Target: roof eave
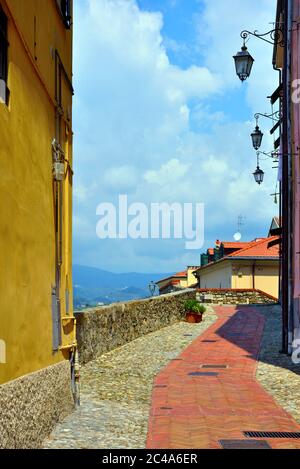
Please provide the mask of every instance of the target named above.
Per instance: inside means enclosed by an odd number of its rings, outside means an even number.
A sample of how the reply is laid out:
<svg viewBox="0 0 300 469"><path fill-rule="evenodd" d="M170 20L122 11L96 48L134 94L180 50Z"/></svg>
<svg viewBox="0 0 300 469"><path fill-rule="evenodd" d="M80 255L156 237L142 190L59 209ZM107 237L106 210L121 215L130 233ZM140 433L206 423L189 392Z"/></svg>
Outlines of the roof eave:
<svg viewBox="0 0 300 469"><path fill-rule="evenodd" d="M233 256L235 257L230 257L229 260L278 260L278 261L280 260L279 256Z"/></svg>
<svg viewBox="0 0 300 469"><path fill-rule="evenodd" d="M154 283L157 285L160 283L173 279L178 280L183 280L187 279L187 276L170 276L170 277L163 279L159 280L156 282Z"/></svg>

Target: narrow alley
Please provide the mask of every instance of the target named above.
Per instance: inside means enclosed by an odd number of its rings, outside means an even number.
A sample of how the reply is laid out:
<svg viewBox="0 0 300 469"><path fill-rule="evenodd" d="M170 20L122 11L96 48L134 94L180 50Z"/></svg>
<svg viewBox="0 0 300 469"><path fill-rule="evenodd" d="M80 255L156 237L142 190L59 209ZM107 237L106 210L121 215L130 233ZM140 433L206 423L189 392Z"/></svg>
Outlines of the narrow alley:
<svg viewBox="0 0 300 469"><path fill-rule="evenodd" d="M181 322L142 337L100 357L82 367L81 388L81 407L60 423L45 444L43 448L198 448L249 447L300 448L300 438L249 438L242 432L300 432L300 416L299 412L300 392L296 386L299 375L290 358L277 354L280 347L280 310L279 306L241 307L218 307L209 310L205 315L205 321L198 325ZM289 388L285 387L286 379L290 384Z"/></svg>

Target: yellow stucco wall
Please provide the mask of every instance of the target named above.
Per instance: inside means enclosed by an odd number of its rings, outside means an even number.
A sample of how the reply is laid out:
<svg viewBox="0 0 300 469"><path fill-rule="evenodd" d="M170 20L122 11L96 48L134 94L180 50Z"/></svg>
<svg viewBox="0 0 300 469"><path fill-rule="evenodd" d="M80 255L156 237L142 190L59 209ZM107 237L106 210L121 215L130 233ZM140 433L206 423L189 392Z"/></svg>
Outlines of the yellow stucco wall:
<svg viewBox="0 0 300 469"><path fill-rule="evenodd" d="M194 274L194 270L189 268L187 270L187 283L188 287L189 287L197 283L197 279Z"/></svg>
<svg viewBox="0 0 300 469"><path fill-rule="evenodd" d="M277 298L279 295L279 261L264 261L260 260L253 263L242 261L237 262L233 264L232 284L233 288L254 288L265 292ZM253 279L253 272L254 274L254 282Z"/></svg>
<svg viewBox="0 0 300 469"><path fill-rule="evenodd" d="M242 261L233 261L226 260L212 265L204 269L203 270L200 275L200 288L222 288L245 289L250 289L254 288L265 292L277 298L278 298L279 272L279 261L273 260Z"/></svg>
<svg viewBox="0 0 300 469"><path fill-rule="evenodd" d="M230 263L226 262L221 263L212 265L206 268L201 272L200 279L200 288L232 288L231 281L231 267Z"/></svg>
<svg viewBox="0 0 300 469"><path fill-rule="evenodd" d="M0 0L0 4L8 17L9 65L8 86L10 90L9 106L0 103L0 212L1 216L0 231L0 250L1 254L0 273L0 339L6 343L6 364L0 364L0 384L68 358L68 351L52 351L52 326L51 289L55 282L55 245L54 200L51 144L55 134L55 64L53 52L57 49L69 77L72 78L72 31L66 30L56 7L56 0ZM63 255L61 292L62 316L66 316L66 289L69 289L69 315L73 317L72 302L71 246L72 179L69 172L63 184ZM63 109L61 142L66 157L72 167L72 124L71 120L72 94L64 83L62 92ZM62 330L62 345L68 345L74 342L74 325L72 319Z"/></svg>

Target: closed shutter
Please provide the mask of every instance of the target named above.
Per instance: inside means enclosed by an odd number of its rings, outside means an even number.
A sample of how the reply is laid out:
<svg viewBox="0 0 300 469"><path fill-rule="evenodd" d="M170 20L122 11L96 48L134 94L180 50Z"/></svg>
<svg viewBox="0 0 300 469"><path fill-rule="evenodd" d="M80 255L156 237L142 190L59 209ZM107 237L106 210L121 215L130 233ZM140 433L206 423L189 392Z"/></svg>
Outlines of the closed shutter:
<svg viewBox="0 0 300 469"><path fill-rule="evenodd" d="M60 303L57 297L55 287L53 287L52 290L52 347L54 351L58 350L60 345L61 345L61 320L60 307Z"/></svg>
<svg viewBox="0 0 300 469"><path fill-rule="evenodd" d="M6 82L7 82L7 52L8 48L7 33L7 18L0 6L0 79Z"/></svg>

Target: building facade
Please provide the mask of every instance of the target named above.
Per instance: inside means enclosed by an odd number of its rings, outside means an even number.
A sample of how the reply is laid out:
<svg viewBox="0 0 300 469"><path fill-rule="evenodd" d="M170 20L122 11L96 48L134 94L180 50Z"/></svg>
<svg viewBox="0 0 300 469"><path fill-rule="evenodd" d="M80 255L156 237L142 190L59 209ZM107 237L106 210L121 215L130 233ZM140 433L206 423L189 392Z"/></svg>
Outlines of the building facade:
<svg viewBox="0 0 300 469"><path fill-rule="evenodd" d="M282 324L283 328L282 339L282 351L289 354L297 347L296 341L300 340L300 211L300 172L299 161L300 139L300 117L299 113L300 93L300 62L299 58L300 50L300 0L277 0L276 27L279 35L275 43L273 57L273 66L279 73L279 87L270 98L273 105L277 99L280 103L281 114L280 131L280 153L281 209L280 227L282 254L281 279Z"/></svg>
<svg viewBox="0 0 300 469"><path fill-rule="evenodd" d="M192 288L197 286L197 279L195 275L194 276L195 271L200 267L196 266L187 266L187 270L180 272L176 273L168 278L162 279L156 283L159 289L159 294L165 294L181 290L188 288Z"/></svg>
<svg viewBox="0 0 300 469"><path fill-rule="evenodd" d="M240 243L241 249L236 248L238 243L221 243L220 247L221 253L220 258L201 267L195 273L199 282L198 287L201 289L230 289L237 290L241 289L250 290L259 290L277 299L279 295L279 250L278 245L269 248L269 243L275 240L275 237L272 237L253 241L248 243Z"/></svg>
<svg viewBox="0 0 300 469"><path fill-rule="evenodd" d="M76 345L75 324L72 305L72 98L72 2L68 0L0 0L0 163L1 167L0 188L0 246L1 254L0 277L1 291L0 308L0 447L37 447L59 419L74 406L72 390L75 394L74 363Z"/></svg>

